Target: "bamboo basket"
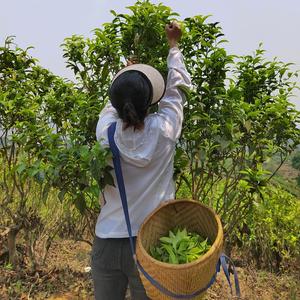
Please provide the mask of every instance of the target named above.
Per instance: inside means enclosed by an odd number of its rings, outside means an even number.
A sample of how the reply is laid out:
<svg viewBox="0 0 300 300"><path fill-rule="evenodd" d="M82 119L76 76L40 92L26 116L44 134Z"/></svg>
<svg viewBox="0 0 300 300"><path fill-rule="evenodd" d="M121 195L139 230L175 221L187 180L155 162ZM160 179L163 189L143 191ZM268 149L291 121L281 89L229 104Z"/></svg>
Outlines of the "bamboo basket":
<svg viewBox="0 0 300 300"><path fill-rule="evenodd" d="M136 253L138 261L149 274L164 287L170 291L177 294L191 294L196 291L207 286L216 271L216 266L222 250L223 242L223 230L221 222L219 218L215 212L207 206L195 201L185 200L173 200L165 202L150 214L145 220L138 233L136 247ZM188 231L196 232L205 238L208 237L212 244L210 250L198 259L190 263L182 264L172 264L161 262L151 257L148 253L151 246L157 244L160 237L168 235L169 230L177 226L186 227ZM169 296L165 295L150 283L140 271L141 279L145 288L147 295L150 299L174 299ZM203 294L193 298L194 299L201 299Z"/></svg>

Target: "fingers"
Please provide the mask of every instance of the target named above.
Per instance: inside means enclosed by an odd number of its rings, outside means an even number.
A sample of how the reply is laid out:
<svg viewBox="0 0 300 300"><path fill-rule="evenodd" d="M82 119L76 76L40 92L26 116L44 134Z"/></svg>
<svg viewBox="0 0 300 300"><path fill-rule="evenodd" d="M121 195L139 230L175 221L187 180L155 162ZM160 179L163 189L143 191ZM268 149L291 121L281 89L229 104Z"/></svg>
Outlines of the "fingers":
<svg viewBox="0 0 300 300"><path fill-rule="evenodd" d="M138 64L138 61L136 60L127 60L126 62L126 66L129 66L134 64Z"/></svg>
<svg viewBox="0 0 300 300"><path fill-rule="evenodd" d="M180 26L178 22L177 21L173 21L171 22L165 26L166 30L179 29L180 29Z"/></svg>
<svg viewBox="0 0 300 300"><path fill-rule="evenodd" d="M171 28L175 28L180 29L180 26L178 22L176 21L172 21L170 25Z"/></svg>
<svg viewBox="0 0 300 300"><path fill-rule="evenodd" d="M127 66L134 65L132 64L137 64L139 62L137 56L135 55L130 55L128 59L126 60Z"/></svg>
<svg viewBox="0 0 300 300"><path fill-rule="evenodd" d="M171 48L174 47L178 46L178 43L182 35L182 32L180 26L176 21L173 21L166 25L166 34L169 45Z"/></svg>

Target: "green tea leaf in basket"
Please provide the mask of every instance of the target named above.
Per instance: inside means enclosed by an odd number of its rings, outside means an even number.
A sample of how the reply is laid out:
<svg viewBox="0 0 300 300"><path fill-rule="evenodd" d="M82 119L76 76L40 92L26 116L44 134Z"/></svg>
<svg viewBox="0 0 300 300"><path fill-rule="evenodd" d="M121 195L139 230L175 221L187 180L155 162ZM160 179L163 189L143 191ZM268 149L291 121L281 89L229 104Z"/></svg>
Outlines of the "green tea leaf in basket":
<svg viewBox="0 0 300 300"><path fill-rule="evenodd" d="M178 264L187 263L195 260L208 251L211 247L209 243L207 238L205 239L198 234L193 232L188 232L186 228L181 229L179 228L175 228L169 231L169 236L164 236L159 239L159 244L155 246L150 246L150 255L154 258L160 261L174 264Z"/></svg>

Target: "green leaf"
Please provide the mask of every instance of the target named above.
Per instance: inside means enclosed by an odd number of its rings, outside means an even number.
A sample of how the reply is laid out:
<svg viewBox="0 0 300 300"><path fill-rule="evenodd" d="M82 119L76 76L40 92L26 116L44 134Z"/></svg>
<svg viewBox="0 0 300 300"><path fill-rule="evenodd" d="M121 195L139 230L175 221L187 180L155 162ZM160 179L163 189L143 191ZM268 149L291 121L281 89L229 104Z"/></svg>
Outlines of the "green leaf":
<svg viewBox="0 0 300 300"><path fill-rule="evenodd" d="M50 183L46 183L44 186L42 193L42 200L44 204L45 204L48 197L49 193L51 189L51 185Z"/></svg>
<svg viewBox="0 0 300 300"><path fill-rule="evenodd" d="M16 171L18 172L16 173L22 174L23 172L26 168L27 167L25 163L20 163L17 167Z"/></svg>
<svg viewBox="0 0 300 300"><path fill-rule="evenodd" d="M117 16L117 14L114 10L110 10L111 14L115 16Z"/></svg>
<svg viewBox="0 0 300 300"><path fill-rule="evenodd" d="M75 199L74 203L76 208L78 209L81 214L83 214L85 212L86 206L85 198L83 194L79 194Z"/></svg>
<svg viewBox="0 0 300 300"><path fill-rule="evenodd" d="M62 190L58 193L58 197L61 203L62 202L63 202L65 196L67 192L67 191L68 190L64 189Z"/></svg>
<svg viewBox="0 0 300 300"><path fill-rule="evenodd" d="M172 244L173 239L172 239L168 237L161 237L160 240L161 242L169 244Z"/></svg>

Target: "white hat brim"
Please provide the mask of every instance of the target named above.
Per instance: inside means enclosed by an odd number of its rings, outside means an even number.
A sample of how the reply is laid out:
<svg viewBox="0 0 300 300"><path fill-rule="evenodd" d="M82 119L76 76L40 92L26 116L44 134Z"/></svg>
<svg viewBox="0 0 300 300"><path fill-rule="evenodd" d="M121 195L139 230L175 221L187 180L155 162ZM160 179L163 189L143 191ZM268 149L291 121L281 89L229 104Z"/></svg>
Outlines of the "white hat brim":
<svg viewBox="0 0 300 300"><path fill-rule="evenodd" d="M128 71L133 70L141 72L148 78L152 86L152 94L151 105L157 103L163 96L164 95L166 86L163 77L159 71L153 67L149 65L143 64L133 64L131 65L126 67L119 71L113 79L113 81L119 76L125 72Z"/></svg>

